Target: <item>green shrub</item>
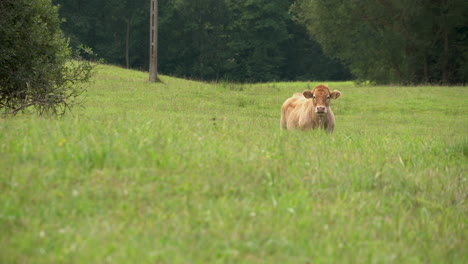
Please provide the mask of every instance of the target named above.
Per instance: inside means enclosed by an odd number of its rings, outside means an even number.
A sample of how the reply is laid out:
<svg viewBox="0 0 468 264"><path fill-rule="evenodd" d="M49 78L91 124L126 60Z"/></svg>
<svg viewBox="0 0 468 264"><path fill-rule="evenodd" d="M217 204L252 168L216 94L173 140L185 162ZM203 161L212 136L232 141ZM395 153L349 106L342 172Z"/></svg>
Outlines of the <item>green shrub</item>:
<svg viewBox="0 0 468 264"><path fill-rule="evenodd" d="M58 8L52 5L51 0L1 0L0 5L0 63L0 109L5 114L15 114L31 107L41 114L63 114L74 105L80 102L79 97L85 90L84 84L92 78L93 66L89 61L80 60L78 54L72 52L60 29L61 21L58 16ZM88 49L83 49L84 53L93 53Z"/></svg>

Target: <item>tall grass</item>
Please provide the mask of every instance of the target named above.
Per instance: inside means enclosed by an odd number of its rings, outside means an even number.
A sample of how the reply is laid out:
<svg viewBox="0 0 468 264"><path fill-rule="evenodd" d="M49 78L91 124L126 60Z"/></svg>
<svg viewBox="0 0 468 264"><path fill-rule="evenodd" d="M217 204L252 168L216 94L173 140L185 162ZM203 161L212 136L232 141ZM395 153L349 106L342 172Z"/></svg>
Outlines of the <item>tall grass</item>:
<svg viewBox="0 0 468 264"><path fill-rule="evenodd" d="M87 94L84 108L75 109L74 114L58 119L25 115L0 120L0 263L464 263L468 262L467 247L468 104L468 89L464 87L389 87L357 86L349 82L327 83L331 88L340 90L343 95L331 104L338 121L333 135L321 132L279 131L279 115L282 102L293 93L314 87L317 83L275 83L257 84L203 83L162 76L163 83L147 83L147 74L108 66L99 66L99 73Z"/></svg>

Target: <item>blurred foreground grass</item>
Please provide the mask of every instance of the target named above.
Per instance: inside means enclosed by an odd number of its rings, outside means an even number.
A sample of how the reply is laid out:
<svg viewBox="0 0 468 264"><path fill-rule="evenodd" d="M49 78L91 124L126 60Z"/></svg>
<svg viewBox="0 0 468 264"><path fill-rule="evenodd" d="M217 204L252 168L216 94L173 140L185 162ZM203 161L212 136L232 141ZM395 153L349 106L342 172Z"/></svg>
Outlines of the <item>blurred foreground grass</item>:
<svg viewBox="0 0 468 264"><path fill-rule="evenodd" d="M331 103L337 119L335 133L330 136L318 131L307 132L278 130L281 103L293 93L314 87L317 83L276 83L256 84L204 83L162 76L163 83L147 83L148 74L101 65L94 84L89 88L83 109L77 107L71 115L58 119L24 115L0 120L0 263L337 263L467 263L467 224L468 89L464 87L438 87L357 86L348 82L324 82L343 93L341 98Z"/></svg>

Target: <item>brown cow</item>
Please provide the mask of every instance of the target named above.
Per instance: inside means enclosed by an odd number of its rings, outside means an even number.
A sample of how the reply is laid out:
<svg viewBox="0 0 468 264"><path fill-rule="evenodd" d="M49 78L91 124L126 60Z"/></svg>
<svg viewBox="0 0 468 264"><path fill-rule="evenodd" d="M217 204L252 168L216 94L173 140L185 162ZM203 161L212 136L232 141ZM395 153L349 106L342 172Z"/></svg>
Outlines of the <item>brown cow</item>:
<svg viewBox="0 0 468 264"><path fill-rule="evenodd" d="M337 89L331 92L326 85L317 85L313 91L305 90L302 94L296 93L285 101L282 106L281 120L280 123L282 129L291 129L300 128L304 130L315 129L324 129L329 133L333 132L335 125L335 118L330 106L330 100L339 98L341 94Z"/></svg>

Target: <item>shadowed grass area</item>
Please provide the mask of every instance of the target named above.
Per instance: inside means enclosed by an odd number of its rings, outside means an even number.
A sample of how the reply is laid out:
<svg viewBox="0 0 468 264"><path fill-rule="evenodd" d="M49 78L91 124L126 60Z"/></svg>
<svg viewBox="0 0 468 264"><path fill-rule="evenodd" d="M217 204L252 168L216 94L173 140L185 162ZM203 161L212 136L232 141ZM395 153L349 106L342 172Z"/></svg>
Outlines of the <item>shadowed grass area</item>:
<svg viewBox="0 0 468 264"><path fill-rule="evenodd" d="M466 87L427 87L357 86L348 82L324 82L343 93L332 105L337 121L335 133L329 136L322 132L279 131L279 116L282 102L293 93L314 87L317 83L276 83L256 84L204 83L161 76L163 83L148 83L148 74L101 65L94 84L88 90L84 108L75 109L73 114L59 119L46 119L30 115L0 120L0 233L0 263L9 263L329 263L466 263L467 205L468 91Z"/></svg>

